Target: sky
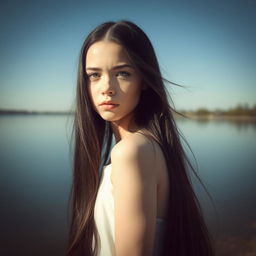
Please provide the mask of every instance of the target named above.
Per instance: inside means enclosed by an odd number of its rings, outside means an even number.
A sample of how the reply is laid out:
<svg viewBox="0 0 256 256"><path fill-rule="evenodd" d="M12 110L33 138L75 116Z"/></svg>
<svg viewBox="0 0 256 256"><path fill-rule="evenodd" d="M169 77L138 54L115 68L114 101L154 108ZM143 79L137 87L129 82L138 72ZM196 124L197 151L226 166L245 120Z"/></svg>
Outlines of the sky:
<svg viewBox="0 0 256 256"><path fill-rule="evenodd" d="M197 109L203 107L210 109L228 109L246 103L250 106L256 105L256 0L205 0L153 1L149 0L139 1L130 0L126 1L46 1L20 1L10 0L1 3L0 16L0 109L40 110L45 111L63 111L69 110L74 106L77 68L79 52L83 42L89 32L100 24L107 21L130 20L142 28L149 37L155 49L161 69L163 77L173 82L185 86L181 87L170 84L165 85L171 95L176 109L181 110Z"/></svg>

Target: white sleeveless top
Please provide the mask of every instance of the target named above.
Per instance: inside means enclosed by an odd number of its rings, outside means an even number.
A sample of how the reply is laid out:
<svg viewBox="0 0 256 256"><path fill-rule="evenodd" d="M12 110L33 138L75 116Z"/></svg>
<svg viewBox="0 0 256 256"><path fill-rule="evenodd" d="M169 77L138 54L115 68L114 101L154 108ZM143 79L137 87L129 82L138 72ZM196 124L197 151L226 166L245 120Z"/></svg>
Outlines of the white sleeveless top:
<svg viewBox="0 0 256 256"><path fill-rule="evenodd" d="M111 172L111 164L110 164L103 167L102 174L95 204L94 213L94 217L97 228L99 233L100 239L100 247L98 256L115 256L114 241L115 243L114 224L114 208L113 187L110 176ZM164 220L160 218L156 218L156 230L155 239L154 256L160 255L161 243L163 240L163 233L165 226ZM95 241L93 236L93 248L94 246L94 241Z"/></svg>

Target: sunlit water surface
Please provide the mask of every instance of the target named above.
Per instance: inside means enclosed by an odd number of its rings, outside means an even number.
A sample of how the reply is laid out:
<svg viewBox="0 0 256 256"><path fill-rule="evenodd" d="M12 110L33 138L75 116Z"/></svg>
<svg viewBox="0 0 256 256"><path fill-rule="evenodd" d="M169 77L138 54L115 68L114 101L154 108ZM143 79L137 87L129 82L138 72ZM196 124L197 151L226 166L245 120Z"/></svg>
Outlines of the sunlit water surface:
<svg viewBox="0 0 256 256"><path fill-rule="evenodd" d="M0 167L1 209L0 213L1 227L1 239L0 254L5 256L24 255L50 256L63 255L67 239L68 225L68 201L71 182L71 167L70 140L72 124L72 116L26 115L2 115L0 119ZM256 158L256 123L252 122L206 121L178 120L178 126L191 146L198 163L198 172L214 201L216 210L203 190L193 178L196 191L201 201L206 219L215 241L218 255L256 255L256 206L255 202L256 188L255 184ZM192 163L196 166L191 153L189 153Z"/></svg>

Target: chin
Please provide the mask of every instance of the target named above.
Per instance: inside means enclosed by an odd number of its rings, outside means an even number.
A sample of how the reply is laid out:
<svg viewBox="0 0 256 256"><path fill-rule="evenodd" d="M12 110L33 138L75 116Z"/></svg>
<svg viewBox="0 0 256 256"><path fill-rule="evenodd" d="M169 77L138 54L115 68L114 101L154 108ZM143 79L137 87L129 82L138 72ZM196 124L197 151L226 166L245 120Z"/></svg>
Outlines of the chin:
<svg viewBox="0 0 256 256"><path fill-rule="evenodd" d="M115 114L111 113L107 114L109 113L105 113L100 115L102 119L105 119L103 120L111 122L119 120L121 118L118 118Z"/></svg>
<svg viewBox="0 0 256 256"><path fill-rule="evenodd" d="M104 119L106 121L113 122L123 120L127 118L129 119L129 117L128 117L132 112L133 111L126 113L127 112L123 113L119 113L119 114L112 112L104 111L106 112L100 113L99 114L103 120Z"/></svg>

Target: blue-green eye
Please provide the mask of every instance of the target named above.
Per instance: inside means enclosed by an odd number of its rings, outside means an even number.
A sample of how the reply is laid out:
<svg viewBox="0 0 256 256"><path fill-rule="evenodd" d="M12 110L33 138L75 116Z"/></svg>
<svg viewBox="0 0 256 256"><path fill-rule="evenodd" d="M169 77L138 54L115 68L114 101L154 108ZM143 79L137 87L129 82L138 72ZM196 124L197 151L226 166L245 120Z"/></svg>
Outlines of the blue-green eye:
<svg viewBox="0 0 256 256"><path fill-rule="evenodd" d="M124 71L120 71L119 73L118 71L118 76L125 77L129 77L131 74L128 72Z"/></svg>
<svg viewBox="0 0 256 256"><path fill-rule="evenodd" d="M100 74L95 72L96 73L87 74L90 79L96 79L100 77Z"/></svg>

